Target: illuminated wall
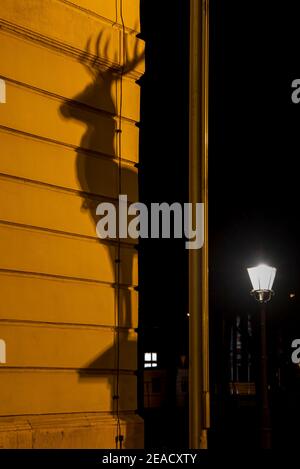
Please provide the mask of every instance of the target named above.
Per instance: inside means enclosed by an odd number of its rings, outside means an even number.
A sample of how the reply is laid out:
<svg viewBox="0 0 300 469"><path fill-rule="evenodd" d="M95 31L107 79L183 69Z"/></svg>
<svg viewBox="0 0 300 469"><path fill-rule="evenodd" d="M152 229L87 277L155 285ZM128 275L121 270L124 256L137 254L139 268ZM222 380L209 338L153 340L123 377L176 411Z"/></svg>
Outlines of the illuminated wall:
<svg viewBox="0 0 300 469"><path fill-rule="evenodd" d="M0 0L0 76L6 84L6 103L0 104L0 338L6 357L0 363L0 447L13 448L116 447L115 439L118 433L117 400L119 404L120 433L124 436L123 447L130 448L143 446L143 422L135 413L137 406L137 335L137 252L132 242L104 242L95 237L96 207L99 202L116 200L120 191L133 201L137 200L138 131L140 91L136 81L143 73L143 42L135 37L139 29L139 0ZM119 66L126 56L124 75L121 80ZM120 254L120 264L115 262ZM119 323L120 333L115 332Z"/></svg>

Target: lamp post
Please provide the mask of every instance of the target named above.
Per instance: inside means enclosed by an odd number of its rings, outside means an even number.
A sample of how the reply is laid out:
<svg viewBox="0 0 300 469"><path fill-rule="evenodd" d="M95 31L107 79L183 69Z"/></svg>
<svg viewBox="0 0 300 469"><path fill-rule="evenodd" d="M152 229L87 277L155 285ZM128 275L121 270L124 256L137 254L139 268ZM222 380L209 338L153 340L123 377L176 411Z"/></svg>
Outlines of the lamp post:
<svg viewBox="0 0 300 469"><path fill-rule="evenodd" d="M267 363L267 351L266 328L266 304L271 298L274 292L273 292L272 288L276 273L276 268L261 264L259 266L247 269L252 285L252 289L251 293L260 304L260 324L261 346L261 407L261 445L263 449L271 449L271 429L270 412L268 394Z"/></svg>

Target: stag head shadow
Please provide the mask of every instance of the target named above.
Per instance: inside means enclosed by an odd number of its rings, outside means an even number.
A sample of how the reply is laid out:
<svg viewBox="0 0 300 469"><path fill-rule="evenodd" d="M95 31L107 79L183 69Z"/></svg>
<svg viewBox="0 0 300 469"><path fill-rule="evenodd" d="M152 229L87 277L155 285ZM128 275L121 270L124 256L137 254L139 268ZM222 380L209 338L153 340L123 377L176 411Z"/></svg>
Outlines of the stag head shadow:
<svg viewBox="0 0 300 469"><path fill-rule="evenodd" d="M80 58L80 63L87 69L92 81L78 94L71 100L67 100L60 106L60 113L64 119L77 121L85 124L86 128L79 146L76 150L76 169L77 177L83 193L87 194L82 205L82 210L87 211L95 226L100 219L96 214L96 207L100 201L98 196L103 194L102 187L111 188L111 193L118 193L117 179L114 175L118 175L118 162L115 150L116 133L118 128L118 116L113 92L116 81L133 70L143 58L145 54L138 54L138 40L130 59L126 40L124 48L126 58L121 66L117 64L117 53L112 61L108 59L109 40L103 43L103 36L100 32L96 42L95 53L91 53L91 39L88 40L86 47ZM103 376L111 387L112 409L114 409L115 379L109 371L115 367L116 357L116 347L113 346L84 366L79 373L79 379L95 379L95 377ZM120 303L119 326L125 330L120 333L119 349L121 354L134 357L136 353L136 342L129 340L128 327L132 326L131 295L129 288L122 285L120 296ZM134 249L129 249L130 255L126 255L126 262L121 259L120 266L120 278L127 279L128 285L132 284L132 265ZM120 177L133 185L137 185L137 173L128 166L123 166ZM116 246L106 241L105 245L108 249L112 272L116 272ZM97 107L104 107L106 111L101 111ZM105 162L102 172L101 160ZM106 148L104 152L96 149ZM115 64L106 66L102 63ZM96 158L99 164L95 164ZM119 394L123 393L121 388ZM95 171L95 167L100 169ZM120 359L122 365L122 355ZM111 168L108 172L107 167Z"/></svg>

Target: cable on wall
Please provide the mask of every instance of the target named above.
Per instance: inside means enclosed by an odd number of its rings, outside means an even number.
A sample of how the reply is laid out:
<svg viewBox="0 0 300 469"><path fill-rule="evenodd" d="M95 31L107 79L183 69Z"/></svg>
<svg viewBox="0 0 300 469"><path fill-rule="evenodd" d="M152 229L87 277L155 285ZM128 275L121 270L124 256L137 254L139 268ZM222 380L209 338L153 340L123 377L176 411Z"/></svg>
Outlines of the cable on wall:
<svg viewBox="0 0 300 469"><path fill-rule="evenodd" d="M124 437L122 433L120 418L120 335L121 300L120 290L121 272L121 243L120 238L118 235L115 262L115 334L116 360L116 376L115 393L114 398L116 402L117 433L116 438L116 449L122 449ZM118 170L118 194L122 194L122 167L121 163L122 155L122 118L123 96L123 77L125 72L126 58L126 33L123 12L123 0L120 0L120 16L122 28L119 45L120 49L120 76L119 81L120 91L119 100L117 95L117 106L119 103L119 109L117 109L117 126L116 130L117 136L117 148ZM117 2L116 3L116 9L118 10ZM118 17L118 11L115 13Z"/></svg>

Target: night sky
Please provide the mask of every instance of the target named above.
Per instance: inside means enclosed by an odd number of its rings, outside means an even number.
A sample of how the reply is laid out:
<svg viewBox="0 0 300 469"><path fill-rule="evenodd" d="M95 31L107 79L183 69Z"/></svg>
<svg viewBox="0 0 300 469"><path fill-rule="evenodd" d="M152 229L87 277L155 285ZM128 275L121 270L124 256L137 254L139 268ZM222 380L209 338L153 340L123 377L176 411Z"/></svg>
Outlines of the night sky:
<svg viewBox="0 0 300 469"><path fill-rule="evenodd" d="M248 304L247 297L250 284L245 268L264 261L278 269L274 285L276 295L272 303L272 309L280 304L282 320L286 320L284 310L290 306L289 292L296 292L294 303L298 301L300 264L298 209L299 172L297 163L300 147L300 105L293 104L291 98L293 80L300 77L300 60L297 45L300 41L298 22L300 9L297 1L277 2L261 2L259 9L254 7L252 2L241 2L216 0L212 2L211 29L210 114L210 260L212 305L227 310L245 308ZM300 326L293 333L300 335Z"/></svg>
<svg viewBox="0 0 300 469"><path fill-rule="evenodd" d="M278 2L265 1L258 9L253 7L253 2L241 2L216 0L212 5L212 18L210 116L210 212L211 222L212 268L222 263L221 270L226 270L232 283L236 285L239 270L262 259L278 267L277 290L297 288L299 259L298 236L298 183L297 159L299 152L300 107L291 102L291 82L300 76L300 64L297 44L300 38L298 26L299 8L296 1Z"/></svg>

